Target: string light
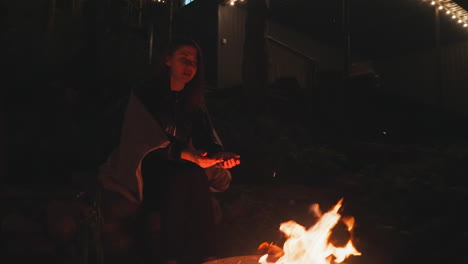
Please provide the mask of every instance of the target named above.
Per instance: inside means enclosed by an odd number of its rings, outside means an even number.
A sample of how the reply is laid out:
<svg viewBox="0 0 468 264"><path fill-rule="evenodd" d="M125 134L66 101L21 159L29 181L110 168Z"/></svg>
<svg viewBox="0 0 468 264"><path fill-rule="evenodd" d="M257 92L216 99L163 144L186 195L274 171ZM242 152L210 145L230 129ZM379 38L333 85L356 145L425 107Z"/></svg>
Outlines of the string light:
<svg viewBox="0 0 468 264"><path fill-rule="evenodd" d="M244 3L245 0L227 0L225 1L224 2L224 3L228 3L229 5L234 6L237 2Z"/></svg>
<svg viewBox="0 0 468 264"><path fill-rule="evenodd" d="M447 10L444 12L448 15L451 15L452 19L455 20L465 28L467 28L468 26L468 11L451 0L433 0L430 2L433 7L437 4L437 8L440 10ZM421 0L425 2L428 0Z"/></svg>

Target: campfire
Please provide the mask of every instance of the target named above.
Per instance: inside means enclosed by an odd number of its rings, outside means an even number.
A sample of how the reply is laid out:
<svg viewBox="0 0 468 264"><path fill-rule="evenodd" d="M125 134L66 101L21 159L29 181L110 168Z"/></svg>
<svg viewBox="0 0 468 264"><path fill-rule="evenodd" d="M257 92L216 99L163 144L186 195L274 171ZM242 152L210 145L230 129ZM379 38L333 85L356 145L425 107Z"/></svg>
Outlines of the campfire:
<svg viewBox="0 0 468 264"><path fill-rule="evenodd" d="M259 259L259 264L325 264L340 263L350 256L358 256L362 254L354 247L352 240L354 221L353 217L344 218L338 212L342 205L343 199L342 199L327 212L322 213L318 204L311 205L311 210L317 218L316 223L307 229L292 220L285 222L280 225L280 231L287 237L282 248L274 244L265 242L261 244L257 250L268 252ZM336 246L329 240L332 233L332 229L341 221L342 221L350 235L344 246Z"/></svg>

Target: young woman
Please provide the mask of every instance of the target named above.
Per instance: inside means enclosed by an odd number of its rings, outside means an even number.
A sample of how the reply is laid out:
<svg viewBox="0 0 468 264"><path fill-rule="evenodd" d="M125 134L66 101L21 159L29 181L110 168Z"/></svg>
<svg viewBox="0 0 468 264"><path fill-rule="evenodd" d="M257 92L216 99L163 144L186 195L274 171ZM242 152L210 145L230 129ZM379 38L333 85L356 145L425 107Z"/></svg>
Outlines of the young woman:
<svg viewBox="0 0 468 264"><path fill-rule="evenodd" d="M204 83L202 55L199 47L193 40L177 40L172 43L167 50L156 78L139 86L132 91L123 124L120 143L100 170L100 181L104 190L104 219L120 219L125 222L132 215L139 214L150 220L151 226L156 229L148 247L150 251L159 252L158 261L169 263L200 263L205 257L210 256L214 221L210 191L224 191L229 185L231 178L228 169L240 164L240 156L234 153L224 152L222 144L213 127L204 102ZM123 206L122 200L131 206Z"/></svg>

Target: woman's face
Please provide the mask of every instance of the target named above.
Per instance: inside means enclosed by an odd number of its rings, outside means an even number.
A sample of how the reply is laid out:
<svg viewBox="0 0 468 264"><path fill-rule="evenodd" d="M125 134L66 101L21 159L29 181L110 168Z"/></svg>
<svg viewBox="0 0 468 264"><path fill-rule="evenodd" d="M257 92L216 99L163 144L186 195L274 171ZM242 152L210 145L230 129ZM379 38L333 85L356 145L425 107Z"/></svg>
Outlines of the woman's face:
<svg viewBox="0 0 468 264"><path fill-rule="evenodd" d="M197 51L196 47L188 46L181 46L170 56L166 57L166 65L169 67L171 80L185 84L186 84L193 79L197 71L198 60Z"/></svg>

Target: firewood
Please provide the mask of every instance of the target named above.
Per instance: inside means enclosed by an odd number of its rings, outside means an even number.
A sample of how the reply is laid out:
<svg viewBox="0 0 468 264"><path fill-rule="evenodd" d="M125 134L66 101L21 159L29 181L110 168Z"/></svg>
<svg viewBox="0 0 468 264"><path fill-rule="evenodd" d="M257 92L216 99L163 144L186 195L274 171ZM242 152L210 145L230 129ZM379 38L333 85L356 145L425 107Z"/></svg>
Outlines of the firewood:
<svg viewBox="0 0 468 264"><path fill-rule="evenodd" d="M275 262L284 255L284 251L278 246L272 243L264 242L262 243L261 243L257 249L257 250L259 253L268 254L267 261L270 262Z"/></svg>

